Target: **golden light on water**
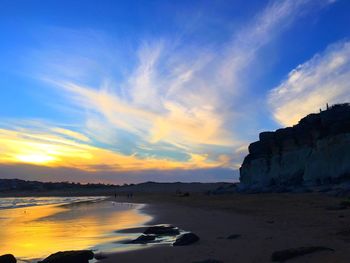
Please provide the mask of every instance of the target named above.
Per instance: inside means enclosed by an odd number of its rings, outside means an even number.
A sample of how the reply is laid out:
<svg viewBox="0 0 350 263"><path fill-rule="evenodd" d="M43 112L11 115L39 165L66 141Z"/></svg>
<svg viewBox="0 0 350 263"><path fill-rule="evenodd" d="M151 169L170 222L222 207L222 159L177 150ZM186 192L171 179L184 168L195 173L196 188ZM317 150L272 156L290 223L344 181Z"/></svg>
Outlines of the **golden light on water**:
<svg viewBox="0 0 350 263"><path fill-rule="evenodd" d="M0 210L0 227L1 231L0 246L0 254L12 253L18 258L23 260L28 259L43 258L57 251L87 249L99 244L118 241L127 237L120 234L115 234L116 230L129 228L141 225L150 220L149 216L140 213L136 210L129 207L118 206L114 205L110 202L105 202L98 204L88 204L76 205L71 209L53 205Z"/></svg>

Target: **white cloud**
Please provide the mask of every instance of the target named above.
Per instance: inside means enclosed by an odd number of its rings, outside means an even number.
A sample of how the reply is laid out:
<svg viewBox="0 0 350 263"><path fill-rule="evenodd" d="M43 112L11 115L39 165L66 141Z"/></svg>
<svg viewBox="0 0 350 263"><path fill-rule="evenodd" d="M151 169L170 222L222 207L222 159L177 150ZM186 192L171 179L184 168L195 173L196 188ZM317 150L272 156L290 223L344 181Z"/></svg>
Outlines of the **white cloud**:
<svg viewBox="0 0 350 263"><path fill-rule="evenodd" d="M129 69L119 74L122 78L114 79L112 74L102 74L102 79L113 80L104 82L101 86L96 85L96 81L78 81L69 75L62 77L64 70L59 71L59 77L49 73L45 78L55 80L55 84L64 89L64 94L75 107L87 113L85 121L89 136L100 142L118 143L120 141L111 139L115 133L103 131L105 127L116 129L116 133L125 132L133 134L140 141L139 145L144 144L149 148L158 143L166 143L190 155L194 152L203 156L211 155L211 150L202 145L209 145L212 149L216 147L239 148L243 143L244 134L235 134L231 127L242 125L242 117L238 110L232 111L233 105L237 108L243 108L241 99L244 95L245 78L252 75L260 51L298 18L303 13L310 9L311 0L286 0L272 2L239 30L232 33L231 40L222 45L194 46L188 43L185 38L175 41L157 38L147 41L143 41L136 52L136 65L130 66L132 60L125 62ZM113 69L104 70L103 61L96 61L96 54L90 59L88 54L84 54L100 72L113 72ZM91 67L87 68L87 74L83 74L85 66L83 62L78 68L81 76L93 75ZM68 58L61 61L82 61L74 58L76 54L67 54ZM90 50L104 50L103 54L108 53L104 48L90 44ZM108 61L108 66L124 62ZM62 68L58 59L56 68ZM46 67L44 72L50 72L50 67ZM70 66L68 72L75 72ZM109 55L104 57L113 57L113 52ZM91 83L84 86L80 83Z"/></svg>
<svg viewBox="0 0 350 263"><path fill-rule="evenodd" d="M231 92L237 91L242 80L241 75L243 70L247 68L256 58L258 50L270 42L297 19L299 18L303 9L306 10L309 8L310 1L306 0L297 0L287 1L276 1L272 2L245 27L239 32L233 35L233 39L224 52L223 60L219 67L218 77L220 78L220 86L225 87L231 90Z"/></svg>
<svg viewBox="0 0 350 263"><path fill-rule="evenodd" d="M320 108L324 108L327 103L331 104L349 102L350 100L350 41L344 41L330 46L322 53L316 55L308 61L300 65L289 73L287 79L271 91L268 97L269 104L273 112L274 118L281 124L287 126L295 124L304 116L312 112L317 112Z"/></svg>
<svg viewBox="0 0 350 263"><path fill-rule="evenodd" d="M160 83L157 83L158 74L157 68L160 57L163 47L163 43L158 42L154 45L151 45L148 43L143 44L140 49L138 53L139 63L135 71L129 79L127 85L130 90L126 91L131 95L132 102L138 105L148 108L153 109L158 109L160 102L159 92L160 86L159 88Z"/></svg>

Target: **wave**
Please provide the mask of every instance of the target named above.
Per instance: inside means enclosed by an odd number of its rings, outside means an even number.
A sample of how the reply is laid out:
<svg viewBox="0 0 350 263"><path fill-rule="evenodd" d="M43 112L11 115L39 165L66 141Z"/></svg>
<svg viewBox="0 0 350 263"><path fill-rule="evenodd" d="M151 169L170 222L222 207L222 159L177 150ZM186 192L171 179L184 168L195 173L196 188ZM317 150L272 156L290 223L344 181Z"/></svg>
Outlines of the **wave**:
<svg viewBox="0 0 350 263"><path fill-rule="evenodd" d="M85 196L83 197L18 197L14 198L12 197L0 198L0 209L10 209L26 207L37 206L47 205L60 204L67 204L79 202L90 201L96 202L102 200L106 199L108 197L94 196Z"/></svg>

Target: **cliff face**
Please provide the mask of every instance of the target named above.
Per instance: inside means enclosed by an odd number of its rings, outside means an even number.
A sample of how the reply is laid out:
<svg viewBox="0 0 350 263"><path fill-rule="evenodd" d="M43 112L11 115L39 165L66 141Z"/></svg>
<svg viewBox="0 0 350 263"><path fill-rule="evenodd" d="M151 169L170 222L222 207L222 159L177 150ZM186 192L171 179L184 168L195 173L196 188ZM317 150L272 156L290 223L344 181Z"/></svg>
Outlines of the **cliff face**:
<svg viewBox="0 0 350 263"><path fill-rule="evenodd" d="M328 109L317 114L311 114L300 120L298 124L292 127L277 130L274 132L262 132L259 136L259 141L250 144L249 149L249 154L246 156L240 169L240 180L242 184L247 186L266 187L278 185L294 186L297 185L314 185L336 183L346 179L350 179L350 104L343 104L339 105L335 105Z"/></svg>

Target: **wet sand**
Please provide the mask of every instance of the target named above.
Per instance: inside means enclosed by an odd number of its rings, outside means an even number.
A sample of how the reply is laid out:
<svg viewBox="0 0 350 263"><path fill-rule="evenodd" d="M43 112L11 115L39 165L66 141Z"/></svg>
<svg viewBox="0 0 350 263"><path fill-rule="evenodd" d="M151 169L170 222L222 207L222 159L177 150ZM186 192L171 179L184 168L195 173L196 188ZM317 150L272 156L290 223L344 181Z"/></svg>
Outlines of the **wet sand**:
<svg viewBox="0 0 350 263"><path fill-rule="evenodd" d="M10 253L14 254L18 259L32 262L36 262L58 251L86 249L90 248L98 250L111 250L115 251L129 249L122 246L118 246L115 242L135 237L127 234L121 235L114 232L114 231L137 226L148 222L152 218L147 215L139 212L138 208L134 204L122 203L116 204L110 201L103 201L85 201L62 205L48 205L34 206L11 209L4 209L0 210L0 255Z"/></svg>
<svg viewBox="0 0 350 263"><path fill-rule="evenodd" d="M179 197L168 194L136 194L133 198L117 197L117 201L122 202L147 203L146 212L154 216L153 224L165 223L177 226L181 229L194 232L201 238L199 242L189 246L179 247L163 246L128 252L111 254L100 263L119 262L127 263L148 262L170 262L188 263L213 259L225 262L271 262L271 255L274 251L304 246L322 246L332 248L335 252L325 251L299 257L287 262L323 262L336 263L349 262L350 254L349 247L350 243L350 209L337 210L337 205L344 199L318 194L267 194L247 195L237 194L214 196L207 196L199 194L194 194L189 197ZM226 239L231 235L241 235L235 239Z"/></svg>

